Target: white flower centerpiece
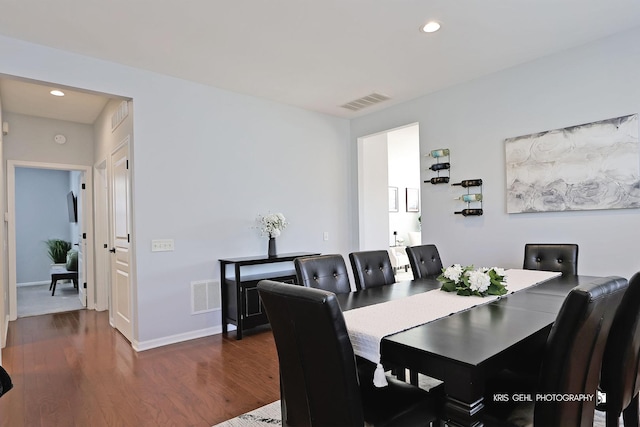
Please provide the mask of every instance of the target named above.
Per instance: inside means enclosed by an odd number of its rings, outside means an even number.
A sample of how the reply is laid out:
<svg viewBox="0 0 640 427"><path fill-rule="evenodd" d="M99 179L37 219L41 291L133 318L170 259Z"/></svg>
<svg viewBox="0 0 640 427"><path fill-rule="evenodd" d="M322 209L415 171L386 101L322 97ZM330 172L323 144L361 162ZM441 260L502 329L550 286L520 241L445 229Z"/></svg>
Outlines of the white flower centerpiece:
<svg viewBox="0 0 640 427"><path fill-rule="evenodd" d="M263 215L259 215L257 219L259 229L262 235L270 237L269 238L268 256L276 256L275 238L281 235L282 230L289 224L282 213L272 213L274 214Z"/></svg>
<svg viewBox="0 0 640 427"><path fill-rule="evenodd" d="M489 295L503 295L507 293L506 284L506 274L504 269L496 267L475 269L473 265L464 267L459 264L455 264L447 268L443 268L442 274L436 279L442 283L441 290L449 292L455 292L459 295L466 296L474 295L483 297Z"/></svg>

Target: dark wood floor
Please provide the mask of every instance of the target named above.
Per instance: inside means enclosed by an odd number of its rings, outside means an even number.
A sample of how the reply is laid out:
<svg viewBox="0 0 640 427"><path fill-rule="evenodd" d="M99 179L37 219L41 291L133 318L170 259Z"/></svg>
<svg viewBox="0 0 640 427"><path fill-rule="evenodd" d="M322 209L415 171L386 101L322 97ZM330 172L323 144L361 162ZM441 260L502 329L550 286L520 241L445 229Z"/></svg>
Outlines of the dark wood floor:
<svg viewBox="0 0 640 427"><path fill-rule="evenodd" d="M7 346L3 351L2 364L12 377L14 388L0 398L0 426L12 427L31 426L210 426L279 399L277 355L271 331L267 329L248 334L240 341L235 340L235 334L213 336L136 353L129 344L108 322L108 312L78 311L22 318L10 323Z"/></svg>

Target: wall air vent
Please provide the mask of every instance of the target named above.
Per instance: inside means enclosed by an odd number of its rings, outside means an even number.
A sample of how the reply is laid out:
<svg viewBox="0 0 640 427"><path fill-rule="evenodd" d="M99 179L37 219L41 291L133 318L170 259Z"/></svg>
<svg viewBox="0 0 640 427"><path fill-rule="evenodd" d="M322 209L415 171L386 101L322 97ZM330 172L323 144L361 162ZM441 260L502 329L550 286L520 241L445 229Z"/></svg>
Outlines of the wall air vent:
<svg viewBox="0 0 640 427"><path fill-rule="evenodd" d="M122 101L118 107L117 111L112 115L111 122L112 128L112 132L121 124L128 115L129 111L128 110L128 101Z"/></svg>
<svg viewBox="0 0 640 427"><path fill-rule="evenodd" d="M203 281L197 281L191 282L192 306L192 314L196 314L208 312L221 309L221 305L220 286L219 282L211 280L207 280Z"/></svg>
<svg viewBox="0 0 640 427"><path fill-rule="evenodd" d="M353 111L358 111L362 109L390 99L390 98L384 95L376 93L373 93L358 99L352 101L340 106L343 108Z"/></svg>

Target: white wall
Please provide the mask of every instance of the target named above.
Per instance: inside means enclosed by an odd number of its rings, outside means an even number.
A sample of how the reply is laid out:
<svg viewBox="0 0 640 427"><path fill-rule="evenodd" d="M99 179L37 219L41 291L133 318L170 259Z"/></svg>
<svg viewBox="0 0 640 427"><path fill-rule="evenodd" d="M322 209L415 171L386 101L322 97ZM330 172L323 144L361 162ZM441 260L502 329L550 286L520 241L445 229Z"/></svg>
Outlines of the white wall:
<svg viewBox="0 0 640 427"><path fill-rule="evenodd" d="M359 217L359 245L358 250L377 250L386 248L389 244L388 234L389 236L388 159L388 133L382 133L361 138L358 142L359 155L358 159L359 185L358 193Z"/></svg>
<svg viewBox="0 0 640 427"><path fill-rule="evenodd" d="M524 244L528 242L574 242L580 244L579 273L589 275L619 275L627 278L640 269L636 246L640 236L640 213L638 209L522 214L507 214L505 197L504 146L505 138L611 118L640 111L640 29L632 31L500 72L405 103L352 121L352 139L415 122L420 123L420 146L423 154L432 149L446 147L451 148L452 182L470 178L482 178L484 182L484 217L464 218L453 213L462 203L454 200L461 188L442 185L422 184L422 219L423 243L436 243L445 264L459 263L491 266L522 267ZM423 160L423 181L429 174L424 171L426 165Z"/></svg>
<svg viewBox="0 0 640 427"><path fill-rule="evenodd" d="M132 98L135 111L133 158L134 239L136 243L138 330L133 333L140 344L206 333L220 327L220 312L191 315L190 281L219 278L218 258L262 254L267 251L267 241L252 227L257 214L282 211L291 223L278 240L278 250L282 252L305 251L347 253L354 247L352 218L355 213L350 203L355 194L350 187L352 159L348 146L350 125L348 121L111 63L43 47L0 36L0 73L46 81ZM151 239L170 238L175 240L175 252L151 252ZM323 231L329 231L330 241L323 241Z"/></svg>
<svg viewBox="0 0 640 427"><path fill-rule="evenodd" d="M91 125L70 122L12 113L5 113L4 120L9 123L10 131L4 140L4 152L6 160L13 160L37 162L82 165L91 166L93 162L93 138ZM54 141L55 134L62 134L66 136L67 142L63 144L59 144Z"/></svg>

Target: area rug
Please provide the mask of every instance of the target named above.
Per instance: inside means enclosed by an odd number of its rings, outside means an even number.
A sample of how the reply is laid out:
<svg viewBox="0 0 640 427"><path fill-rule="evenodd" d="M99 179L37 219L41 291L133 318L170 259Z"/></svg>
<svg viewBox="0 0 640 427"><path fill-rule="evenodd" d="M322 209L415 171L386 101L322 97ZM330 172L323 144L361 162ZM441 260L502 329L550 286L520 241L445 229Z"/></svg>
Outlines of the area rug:
<svg viewBox="0 0 640 427"><path fill-rule="evenodd" d="M281 415L280 402L279 400L259 408L214 426L215 427L272 427L276 425L281 425Z"/></svg>
<svg viewBox="0 0 640 427"><path fill-rule="evenodd" d="M281 425L280 401L277 401L241 415L237 417L216 425L213 427L272 427L276 425ZM594 419L594 427L606 427L605 416L603 412L596 411ZM623 427L622 417L620 417L619 427Z"/></svg>

